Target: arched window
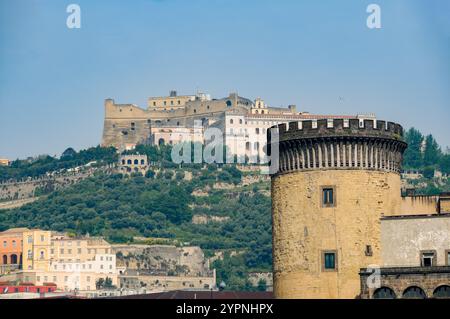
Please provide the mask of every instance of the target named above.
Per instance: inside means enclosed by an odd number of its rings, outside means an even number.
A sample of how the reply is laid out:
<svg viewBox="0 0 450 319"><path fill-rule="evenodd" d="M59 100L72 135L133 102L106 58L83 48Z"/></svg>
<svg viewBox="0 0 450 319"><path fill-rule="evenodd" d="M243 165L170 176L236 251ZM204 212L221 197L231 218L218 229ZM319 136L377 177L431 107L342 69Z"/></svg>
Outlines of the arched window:
<svg viewBox="0 0 450 319"><path fill-rule="evenodd" d="M136 158L134 161L134 165L138 165L139 163L139 162Z"/></svg>
<svg viewBox="0 0 450 319"><path fill-rule="evenodd" d="M234 120L233 122L233 119L230 119L230 124L233 124Z"/></svg>
<svg viewBox="0 0 450 319"><path fill-rule="evenodd" d="M40 259L44 259L44 251L40 251Z"/></svg>
<svg viewBox="0 0 450 319"><path fill-rule="evenodd" d="M427 297L424 291L419 287L415 286L410 286L412 287L408 287L403 293L403 298L410 299L426 299Z"/></svg>
<svg viewBox="0 0 450 319"><path fill-rule="evenodd" d="M141 165L145 165L145 160L142 159L141 161Z"/></svg>
<svg viewBox="0 0 450 319"><path fill-rule="evenodd" d="M128 159L127 162L127 164L131 165L132 163L131 159Z"/></svg>
<svg viewBox="0 0 450 319"><path fill-rule="evenodd" d="M165 144L165 142L163 138L160 138L158 142L159 147L160 146Z"/></svg>
<svg viewBox="0 0 450 319"><path fill-rule="evenodd" d="M446 298L444 299L450 298L450 286L446 285L443 285L436 288L433 293L433 297L436 298Z"/></svg>
<svg viewBox="0 0 450 319"><path fill-rule="evenodd" d="M2 262L2 264L6 265L7 263L8 265L8 259L7 255L3 255Z"/></svg>
<svg viewBox="0 0 450 319"><path fill-rule="evenodd" d="M243 123L242 119L239 119L239 124L242 124Z"/></svg>
<svg viewBox="0 0 450 319"><path fill-rule="evenodd" d="M226 103L227 107L231 107L232 103L230 100L227 100Z"/></svg>
<svg viewBox="0 0 450 319"><path fill-rule="evenodd" d="M10 257L11 264L16 264L18 263L18 259L16 254L12 254Z"/></svg>
<svg viewBox="0 0 450 319"><path fill-rule="evenodd" d="M396 296L393 290L387 287L382 287L377 289L376 289L374 293L373 294L373 298L376 299L395 299L396 297Z"/></svg>

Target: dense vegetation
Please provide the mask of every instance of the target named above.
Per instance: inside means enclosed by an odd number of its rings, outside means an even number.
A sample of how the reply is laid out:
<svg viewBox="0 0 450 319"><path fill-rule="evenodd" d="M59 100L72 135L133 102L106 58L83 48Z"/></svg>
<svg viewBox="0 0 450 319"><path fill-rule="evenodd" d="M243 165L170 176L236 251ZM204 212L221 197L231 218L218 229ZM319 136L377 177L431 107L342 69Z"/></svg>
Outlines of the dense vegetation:
<svg viewBox="0 0 450 319"><path fill-rule="evenodd" d="M406 169L414 169L418 170L437 169L446 174L450 174L450 154L446 153L443 153L437 142L432 135L425 136L420 132L414 128L412 128L405 132L405 140L408 144L408 148L405 152L403 166Z"/></svg>
<svg viewBox="0 0 450 319"><path fill-rule="evenodd" d="M244 187L238 186L232 190L214 189L213 185L218 182L239 184L242 173L233 165L222 166L210 165L201 169L191 168L178 169L156 168L150 171L144 176L137 174L127 176L98 173L69 188L52 192L35 202L20 208L4 211L0 215L0 231L12 227L35 227L78 234L102 235L112 242L132 242L134 237L143 237L156 239L169 238L174 244L185 243L199 245L206 250L231 249L243 252L238 258L232 257L233 262L238 264L239 272L235 269L221 270L230 274L221 277L230 283L230 288L240 284L240 289L245 289L245 274L252 270L262 270L269 271L271 266L271 237L270 198L266 195L261 194L260 190L267 191L269 186L266 182ZM224 216L230 218L226 221L204 224L192 224L193 213L205 215ZM194 190L208 191L209 196L192 196ZM185 178L185 174L192 174L192 179Z"/></svg>
<svg viewBox="0 0 450 319"><path fill-rule="evenodd" d="M98 146L75 152L72 148L68 148L61 156L60 158L52 157L48 155L43 155L36 158L32 158L24 160L16 160L11 162L10 166L0 166L0 181L15 179L21 179L31 177L38 177L46 175L46 174L79 166L92 162L97 162L93 165L100 166L116 162L118 157L117 156L116 149L112 147L105 148Z"/></svg>
<svg viewBox="0 0 450 319"><path fill-rule="evenodd" d="M450 192L450 184L448 179L443 179L435 178L435 171L439 171L446 175L450 174L450 155L448 150L444 153L432 135L425 136L415 128L412 128L405 132L405 140L408 144L408 148L405 152L403 166L404 170L414 170L422 173L423 178L414 181L410 181L417 190L418 193L425 194L437 194L441 192Z"/></svg>

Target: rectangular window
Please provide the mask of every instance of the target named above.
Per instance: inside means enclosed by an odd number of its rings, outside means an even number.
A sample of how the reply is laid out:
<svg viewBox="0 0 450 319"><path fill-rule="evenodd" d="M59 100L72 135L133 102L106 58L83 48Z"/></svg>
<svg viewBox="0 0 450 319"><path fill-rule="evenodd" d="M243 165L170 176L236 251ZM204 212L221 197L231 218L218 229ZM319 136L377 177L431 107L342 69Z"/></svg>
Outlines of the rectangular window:
<svg viewBox="0 0 450 319"><path fill-rule="evenodd" d="M327 187L322 187L322 207L334 207L335 205L335 194L334 187L326 186Z"/></svg>
<svg viewBox="0 0 450 319"><path fill-rule="evenodd" d="M337 269L337 255L336 251L332 250L328 251L323 251L322 254L322 270L325 271L336 271Z"/></svg>
<svg viewBox="0 0 450 319"><path fill-rule="evenodd" d="M421 251L421 266L424 267L431 267L436 265L436 252L434 251Z"/></svg>
<svg viewBox="0 0 450 319"><path fill-rule="evenodd" d="M446 250L446 265L449 266L450 266L450 250Z"/></svg>

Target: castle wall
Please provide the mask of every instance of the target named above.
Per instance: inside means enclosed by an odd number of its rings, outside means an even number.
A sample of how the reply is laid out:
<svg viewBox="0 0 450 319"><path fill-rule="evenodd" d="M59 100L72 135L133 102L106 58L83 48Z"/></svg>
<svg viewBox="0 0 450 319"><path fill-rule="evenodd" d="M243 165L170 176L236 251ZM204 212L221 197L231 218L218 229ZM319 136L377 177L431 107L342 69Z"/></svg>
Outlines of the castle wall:
<svg viewBox="0 0 450 319"><path fill-rule="evenodd" d="M437 214L437 204L440 196L434 196L416 195L414 196L406 196L401 198L401 207L399 215L408 215L429 214Z"/></svg>
<svg viewBox="0 0 450 319"><path fill-rule="evenodd" d="M381 264L380 225L379 218L388 212L397 212L400 208L400 178L399 173L362 170L318 170L316 171L299 171L286 174L277 175L272 178L273 239L274 255L274 293L277 298L355 298L359 293L360 286L359 269L374 264ZM321 189L322 185L335 185L336 203L335 207L321 207ZM322 252L328 250L337 250L337 271L324 271L322 265ZM371 247L372 255L366 256L367 245Z"/></svg>

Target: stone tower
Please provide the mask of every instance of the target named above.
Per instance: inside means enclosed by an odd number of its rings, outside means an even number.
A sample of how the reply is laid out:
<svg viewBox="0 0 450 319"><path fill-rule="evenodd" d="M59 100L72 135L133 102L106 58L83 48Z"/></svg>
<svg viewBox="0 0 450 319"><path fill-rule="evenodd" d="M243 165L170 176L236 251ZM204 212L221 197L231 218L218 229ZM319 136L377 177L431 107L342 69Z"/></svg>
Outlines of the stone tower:
<svg viewBox="0 0 450 319"><path fill-rule="evenodd" d="M360 290L359 269L371 265L381 265L380 238L380 216L397 213L400 208L400 170L403 153L407 146L403 139L403 130L400 125L384 121L349 119L327 119L315 121L293 122L276 126L279 134L279 170L272 175L273 254L274 292L276 298L356 298Z"/></svg>

